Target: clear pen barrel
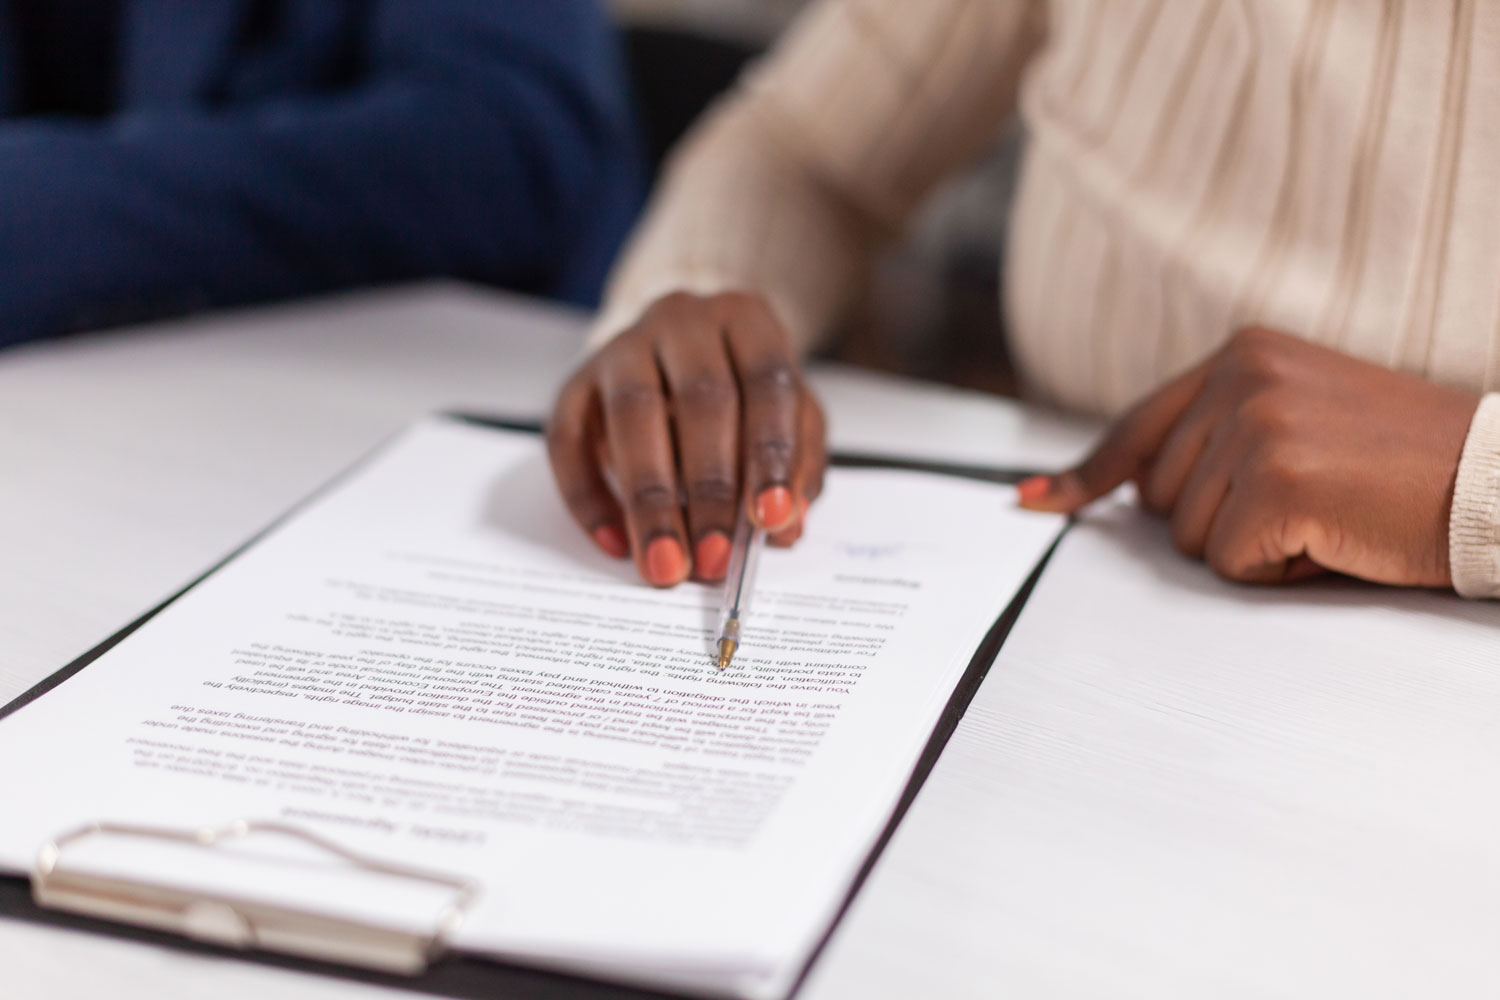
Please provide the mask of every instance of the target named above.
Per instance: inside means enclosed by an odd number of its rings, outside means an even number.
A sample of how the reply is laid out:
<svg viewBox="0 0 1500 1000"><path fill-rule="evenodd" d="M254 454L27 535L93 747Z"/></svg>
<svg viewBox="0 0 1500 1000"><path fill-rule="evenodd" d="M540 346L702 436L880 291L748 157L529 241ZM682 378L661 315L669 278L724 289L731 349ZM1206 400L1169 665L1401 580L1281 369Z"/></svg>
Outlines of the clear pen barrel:
<svg viewBox="0 0 1500 1000"><path fill-rule="evenodd" d="M748 611L752 596L757 565L765 534L752 527L748 519L742 516L737 527L725 584L720 612L720 638L728 638L738 643L740 622Z"/></svg>

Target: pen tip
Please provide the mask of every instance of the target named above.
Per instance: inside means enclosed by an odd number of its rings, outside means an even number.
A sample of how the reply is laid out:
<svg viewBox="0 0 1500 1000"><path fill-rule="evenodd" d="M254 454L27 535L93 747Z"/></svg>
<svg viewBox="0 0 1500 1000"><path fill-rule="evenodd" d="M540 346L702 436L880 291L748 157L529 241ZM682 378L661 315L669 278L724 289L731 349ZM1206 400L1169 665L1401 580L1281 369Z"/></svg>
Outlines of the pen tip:
<svg viewBox="0 0 1500 1000"><path fill-rule="evenodd" d="M722 671L728 667L735 651L737 647L737 643L733 639L724 638L719 640L718 649L717 670Z"/></svg>

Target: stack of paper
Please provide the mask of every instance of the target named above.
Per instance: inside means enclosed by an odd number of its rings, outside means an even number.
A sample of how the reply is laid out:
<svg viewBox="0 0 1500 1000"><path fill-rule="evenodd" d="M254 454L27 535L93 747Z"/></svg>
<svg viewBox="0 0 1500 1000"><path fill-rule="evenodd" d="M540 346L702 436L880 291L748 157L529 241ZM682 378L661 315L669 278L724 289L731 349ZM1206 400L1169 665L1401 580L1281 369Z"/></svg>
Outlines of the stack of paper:
<svg viewBox="0 0 1500 1000"><path fill-rule="evenodd" d="M624 981L751 997L784 995L816 948L891 815L925 743L984 635L1061 529L1060 519L1016 511L1008 489L944 477L891 471L835 470L812 516L819 525L795 550L767 552L742 649L729 672L714 671L710 643L718 594L696 584L661 593L639 585L629 564L606 560L565 517L536 438L436 419L422 422L63 685L0 722L0 760L28 762L0 775L0 867L27 871L40 844L64 829L101 818L174 826L209 826L244 817L296 823L373 855L475 877L485 890L454 939L460 949ZM165 851L124 843L90 845L90 869L401 923L420 920L389 887L322 870L313 859L250 851L231 865L209 852Z"/></svg>

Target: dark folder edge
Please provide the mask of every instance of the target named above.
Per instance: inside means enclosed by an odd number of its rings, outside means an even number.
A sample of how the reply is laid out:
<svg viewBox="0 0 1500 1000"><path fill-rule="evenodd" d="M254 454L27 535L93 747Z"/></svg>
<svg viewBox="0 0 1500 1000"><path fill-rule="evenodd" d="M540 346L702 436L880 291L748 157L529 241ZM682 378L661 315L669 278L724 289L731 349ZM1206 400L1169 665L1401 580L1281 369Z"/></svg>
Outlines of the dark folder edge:
<svg viewBox="0 0 1500 1000"><path fill-rule="evenodd" d="M241 951L195 941L177 935L45 909L33 903L28 877L0 875L0 917L127 939L187 953L225 957L284 969L462 1000L534 1000L648 1000L652 998L705 998L706 994L642 989L528 965L451 952L417 977L403 977L338 964L256 951ZM788 1000L798 995L921 789L989 671L1067 529L1063 529L982 639L933 729L893 811L855 877L824 934L810 954L788 994ZM384 441L254 535L176 593L0 708L0 721L70 679L188 592L345 480L386 448ZM922 461L855 453L834 453L830 464L840 467L890 468L950 475L999 483L1014 483L1030 471ZM543 430L540 422L455 412L440 415L478 426L532 433Z"/></svg>

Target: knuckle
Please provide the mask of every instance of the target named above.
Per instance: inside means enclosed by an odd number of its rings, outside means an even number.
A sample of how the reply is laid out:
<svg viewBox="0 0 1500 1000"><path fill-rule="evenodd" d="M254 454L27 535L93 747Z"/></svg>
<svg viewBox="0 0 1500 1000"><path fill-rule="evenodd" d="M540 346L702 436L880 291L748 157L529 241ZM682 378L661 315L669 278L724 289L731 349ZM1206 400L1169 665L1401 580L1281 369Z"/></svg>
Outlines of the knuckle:
<svg viewBox="0 0 1500 1000"><path fill-rule="evenodd" d="M737 488L732 478L724 473L697 477L688 484L688 496L691 503L716 506L733 506L737 499Z"/></svg>
<svg viewBox="0 0 1500 1000"><path fill-rule="evenodd" d="M645 344L655 341L662 331L690 327L701 322L704 317L704 300L698 296L684 291L674 291L658 298L649 305L634 328L629 333Z"/></svg>
<svg viewBox="0 0 1500 1000"><path fill-rule="evenodd" d="M747 453L751 459L763 469L785 470L790 467L795 456L795 446L789 438L776 434L753 437L748 444Z"/></svg>
<svg viewBox="0 0 1500 1000"><path fill-rule="evenodd" d="M757 363L741 373L741 379L747 394L769 397L778 401L797 397L799 382L795 368L790 362L778 358Z"/></svg>
<svg viewBox="0 0 1500 1000"><path fill-rule="evenodd" d="M635 485L630 488L626 497L626 506L633 512L640 514L650 514L668 510L675 506L677 501L676 490L670 486L657 482L648 482Z"/></svg>
<svg viewBox="0 0 1500 1000"><path fill-rule="evenodd" d="M627 379L611 386L604 395L604 403L605 409L615 414L628 415L656 409L662 404L662 397L659 387L637 379Z"/></svg>
<svg viewBox="0 0 1500 1000"><path fill-rule="evenodd" d="M1259 327L1239 329L1230 339L1221 353L1220 359L1234 374L1265 379L1278 377L1282 372L1284 365L1283 360L1288 339L1285 335Z"/></svg>
<svg viewBox="0 0 1500 1000"><path fill-rule="evenodd" d="M675 291L659 297L648 310L648 315L658 319L679 319L696 315L702 310L703 300L697 295L684 291Z"/></svg>
<svg viewBox="0 0 1500 1000"><path fill-rule="evenodd" d="M1257 449L1249 464L1253 483L1272 497L1284 497L1300 490L1309 482L1315 467L1300 450L1286 446L1271 446Z"/></svg>
<svg viewBox="0 0 1500 1000"><path fill-rule="evenodd" d="M1243 399L1235 408L1235 421L1238 426L1258 439L1278 437L1287 430L1290 420L1287 409L1275 395L1266 393L1254 393Z"/></svg>
<svg viewBox="0 0 1500 1000"><path fill-rule="evenodd" d="M693 375L685 379L676 389L676 395L682 406L694 410L713 410L722 408L736 401L736 393L733 383L728 377L713 373L704 372Z"/></svg>
<svg viewBox="0 0 1500 1000"><path fill-rule="evenodd" d="M600 347L595 355L590 361L588 367L592 369L604 369L611 363L626 353L638 350L652 338L652 325L655 314L653 309L648 309L633 325L621 331Z"/></svg>
<svg viewBox="0 0 1500 1000"><path fill-rule="evenodd" d="M583 514L591 514L603 506L601 499L597 493L587 485L579 485L563 488L562 493L565 505L571 510Z"/></svg>
<svg viewBox="0 0 1500 1000"><path fill-rule="evenodd" d="M624 358L641 355L650 352L665 317L671 315L671 310L663 307L663 303L659 300L649 305L637 318L633 324L620 332L601 347L588 363L585 370L604 371Z"/></svg>
<svg viewBox="0 0 1500 1000"><path fill-rule="evenodd" d="M737 318L748 318L763 319L771 316L770 310L761 294L744 289L730 289L715 294L710 301L711 306L720 317L726 320Z"/></svg>

